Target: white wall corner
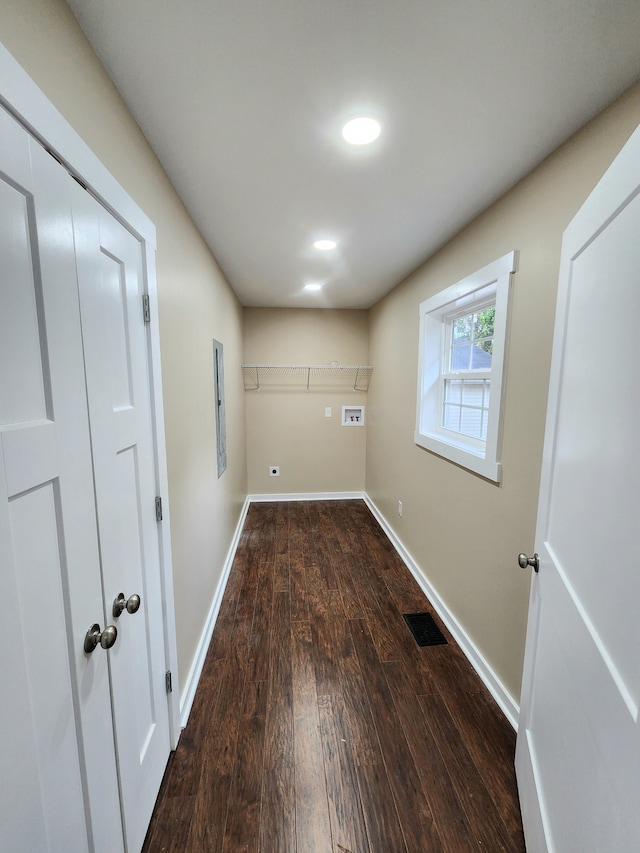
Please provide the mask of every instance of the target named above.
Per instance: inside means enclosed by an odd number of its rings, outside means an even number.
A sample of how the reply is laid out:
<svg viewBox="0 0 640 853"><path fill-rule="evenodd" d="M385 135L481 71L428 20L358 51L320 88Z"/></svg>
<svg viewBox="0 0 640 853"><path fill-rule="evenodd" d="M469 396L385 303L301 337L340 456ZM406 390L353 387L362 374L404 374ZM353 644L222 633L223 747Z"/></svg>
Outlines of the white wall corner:
<svg viewBox="0 0 640 853"><path fill-rule="evenodd" d="M185 728L187 723L217 619L226 586L233 563L250 503L248 496L244 502L221 574L194 658L185 682L180 698L180 716L181 728Z"/></svg>
<svg viewBox="0 0 640 853"><path fill-rule="evenodd" d="M491 666L441 598L422 571L417 563L401 542L371 498L365 493L364 500L399 555L410 571L428 599L499 706L514 730L518 730L519 707Z"/></svg>

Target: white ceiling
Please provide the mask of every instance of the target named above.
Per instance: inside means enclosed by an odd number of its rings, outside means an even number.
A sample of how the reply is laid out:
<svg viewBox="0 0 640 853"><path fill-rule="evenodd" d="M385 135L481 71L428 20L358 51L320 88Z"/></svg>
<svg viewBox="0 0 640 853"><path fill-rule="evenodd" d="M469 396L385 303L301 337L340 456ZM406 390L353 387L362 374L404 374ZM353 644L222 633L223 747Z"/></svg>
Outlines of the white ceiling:
<svg viewBox="0 0 640 853"><path fill-rule="evenodd" d="M244 306L368 308L640 76L640 2L634 0L237 0L67 0ZM384 132L368 149L353 149L340 139L343 121L363 111L381 118ZM322 254L311 247L314 238L332 236L340 242L336 251ZM326 283L320 294L302 292L310 280Z"/></svg>

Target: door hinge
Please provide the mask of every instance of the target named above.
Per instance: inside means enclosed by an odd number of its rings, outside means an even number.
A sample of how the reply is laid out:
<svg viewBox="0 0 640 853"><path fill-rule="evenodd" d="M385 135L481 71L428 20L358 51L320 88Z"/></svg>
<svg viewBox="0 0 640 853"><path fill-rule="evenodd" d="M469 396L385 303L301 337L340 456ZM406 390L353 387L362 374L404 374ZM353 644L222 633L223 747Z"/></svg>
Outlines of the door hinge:
<svg viewBox="0 0 640 853"><path fill-rule="evenodd" d="M165 680L166 690L167 694L172 693L172 675L170 670L165 673Z"/></svg>
<svg viewBox="0 0 640 853"><path fill-rule="evenodd" d="M143 320L145 324L150 322L151 317L150 310L150 302L148 294L142 294L143 316Z"/></svg>
<svg viewBox="0 0 640 853"><path fill-rule="evenodd" d="M163 518L162 505L162 497L155 497L155 507L156 519L159 523Z"/></svg>

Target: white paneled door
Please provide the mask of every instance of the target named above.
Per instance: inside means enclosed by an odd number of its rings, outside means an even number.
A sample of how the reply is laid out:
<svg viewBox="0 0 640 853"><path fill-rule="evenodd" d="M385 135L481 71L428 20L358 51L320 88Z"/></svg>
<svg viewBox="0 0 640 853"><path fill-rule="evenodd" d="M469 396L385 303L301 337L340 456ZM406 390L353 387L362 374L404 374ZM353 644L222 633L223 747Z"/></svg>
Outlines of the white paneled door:
<svg viewBox="0 0 640 853"><path fill-rule="evenodd" d="M640 404L640 131L634 134L564 234L545 447L536 539L540 567L532 585L516 764L527 846L529 853L629 853L639 849L640 839L640 651L640 575L637 557L638 526L640 521L640 458L638 451Z"/></svg>
<svg viewBox="0 0 640 853"><path fill-rule="evenodd" d="M140 242L74 181L72 201L91 441L106 620L118 627L118 641L108 653L113 697L113 709L125 833L130 850L140 850L168 757L169 740L157 526L155 511L155 471L146 332L143 319L142 298L144 291ZM112 608L120 593L127 601L133 595L140 596L141 606L132 614L125 608L118 617Z"/></svg>
<svg viewBox="0 0 640 853"><path fill-rule="evenodd" d="M4 111L0 110L0 572L7 603L0 646L0 674L4 691L0 705L0 756L4 779L0 801L0 849L4 851L93 851L137 853L141 847L169 752L169 713L165 688L164 630L155 506L156 485L147 339L143 318L144 269L141 244ZM91 624L117 627L114 647L85 652L84 639ZM141 597L137 612L112 610L118 594Z"/></svg>

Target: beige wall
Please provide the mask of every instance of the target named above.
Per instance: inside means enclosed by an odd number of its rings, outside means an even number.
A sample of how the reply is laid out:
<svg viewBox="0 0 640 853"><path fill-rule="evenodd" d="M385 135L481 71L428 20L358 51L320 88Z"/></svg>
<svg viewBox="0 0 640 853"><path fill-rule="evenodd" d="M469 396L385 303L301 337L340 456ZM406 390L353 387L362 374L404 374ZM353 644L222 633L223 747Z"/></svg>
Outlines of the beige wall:
<svg viewBox="0 0 640 853"><path fill-rule="evenodd" d="M367 394L344 388L313 388L308 394L303 385L281 387L263 387L260 392L246 391L248 486L250 494L338 492L363 491L365 474L366 420L364 427L341 427L342 405L365 405L365 419L367 414ZM244 308L244 359L246 363L297 364L368 364L368 324L366 311L295 309L270 309ZM269 477L268 469L272 465L280 466L280 478ZM325 407L332 407L332 418L325 418Z"/></svg>
<svg viewBox="0 0 640 853"><path fill-rule="evenodd" d="M246 493L246 463L244 417L244 394L240 380L241 342L241 309L147 143L91 49L63 0L4 0L0 6L0 40L157 227L157 274L169 479L178 650L181 684L189 671ZM228 434L228 471L217 480L213 394L212 340L214 336L225 345Z"/></svg>
<svg viewBox="0 0 640 853"><path fill-rule="evenodd" d="M370 311L370 359L375 368L369 394L366 490L428 578L517 702L519 696L530 577L516 566L519 551L533 552L533 546L562 231L640 121L640 85L635 86L474 222ZM499 487L413 444L416 399L419 302L513 249L519 250L519 268L514 278L507 371L502 453L503 479ZM397 500L403 500L403 517L397 516Z"/></svg>

